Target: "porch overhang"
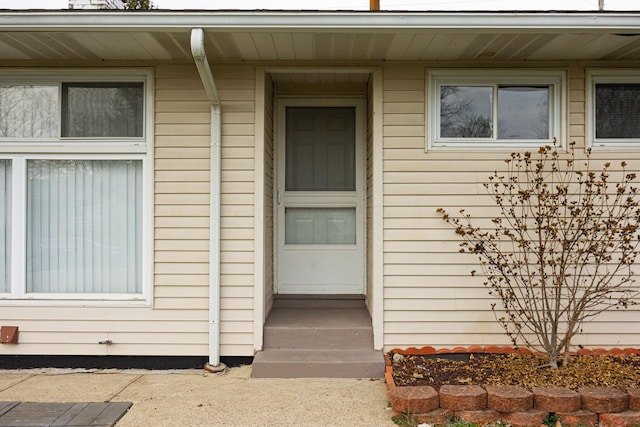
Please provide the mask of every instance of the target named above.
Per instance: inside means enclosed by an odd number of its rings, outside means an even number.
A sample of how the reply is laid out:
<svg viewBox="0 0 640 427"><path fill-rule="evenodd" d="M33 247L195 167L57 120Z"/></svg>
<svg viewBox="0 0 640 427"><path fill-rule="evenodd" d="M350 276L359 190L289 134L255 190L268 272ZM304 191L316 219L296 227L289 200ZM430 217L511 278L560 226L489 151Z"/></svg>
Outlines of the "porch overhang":
<svg viewBox="0 0 640 427"><path fill-rule="evenodd" d="M269 61L379 62L384 61L543 61L566 60L640 60L640 12L354 12L298 11L155 11L148 12L74 11L6 11L0 11L0 61L99 61L112 60L189 61L191 57L189 46L190 30L195 27L203 29L207 38L206 53L210 61Z"/></svg>

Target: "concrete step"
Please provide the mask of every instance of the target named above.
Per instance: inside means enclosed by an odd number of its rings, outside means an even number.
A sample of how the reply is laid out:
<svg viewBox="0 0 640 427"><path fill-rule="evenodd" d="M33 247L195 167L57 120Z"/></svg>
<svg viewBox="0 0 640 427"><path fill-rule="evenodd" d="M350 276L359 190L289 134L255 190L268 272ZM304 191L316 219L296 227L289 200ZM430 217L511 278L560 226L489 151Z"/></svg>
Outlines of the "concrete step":
<svg viewBox="0 0 640 427"><path fill-rule="evenodd" d="M373 350L373 335L371 319L361 296L351 298L322 296L311 299L305 296L286 298L283 304L280 298L272 309L265 323L264 334L264 351L258 352L254 358L252 377L301 378L309 377L360 378L381 377L384 373L384 358L382 352Z"/></svg>
<svg viewBox="0 0 640 427"><path fill-rule="evenodd" d="M257 378L381 378L384 374L385 363L382 351L368 350L307 350L285 349L267 349L257 353L254 358L252 370L252 377Z"/></svg>
<svg viewBox="0 0 640 427"><path fill-rule="evenodd" d="M279 308L274 308L266 321L264 331L264 348L297 349L313 349L324 350L337 349L342 350L373 349L373 336L370 316L365 308L329 308L325 309Z"/></svg>

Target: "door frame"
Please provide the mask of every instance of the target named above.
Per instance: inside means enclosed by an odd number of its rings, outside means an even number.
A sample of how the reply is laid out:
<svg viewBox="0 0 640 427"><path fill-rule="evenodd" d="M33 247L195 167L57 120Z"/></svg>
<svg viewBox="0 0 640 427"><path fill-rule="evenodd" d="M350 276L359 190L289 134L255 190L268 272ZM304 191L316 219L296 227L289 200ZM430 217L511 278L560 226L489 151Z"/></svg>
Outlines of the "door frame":
<svg viewBox="0 0 640 427"><path fill-rule="evenodd" d="M356 206L356 246L359 252L360 288L358 295L366 295L367 284L366 251L366 143L365 138L366 122L365 100L361 97L342 97L330 98L308 97L296 97L294 98L279 98L275 99L274 120L275 148L274 165L274 193L273 214L274 228L273 253L274 295L280 294L279 281L281 256L280 252L284 245L284 210L280 211L280 201L284 194L286 133L285 128L285 110L288 106L311 107L355 107L355 142ZM335 245L334 250L342 249ZM326 204L322 206L331 206L331 204ZM333 205L341 205L339 202Z"/></svg>

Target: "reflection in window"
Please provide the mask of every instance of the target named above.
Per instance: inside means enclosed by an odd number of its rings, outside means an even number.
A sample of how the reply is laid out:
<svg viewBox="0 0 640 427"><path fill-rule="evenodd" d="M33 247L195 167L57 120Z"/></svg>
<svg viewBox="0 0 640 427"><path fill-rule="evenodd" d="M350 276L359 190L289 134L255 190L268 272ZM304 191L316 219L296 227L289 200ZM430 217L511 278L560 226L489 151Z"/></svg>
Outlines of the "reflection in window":
<svg viewBox="0 0 640 427"><path fill-rule="evenodd" d="M549 139L549 94L550 88L546 86L498 86L498 139Z"/></svg>
<svg viewBox="0 0 640 427"><path fill-rule="evenodd" d="M11 265L11 160L0 160L0 293L6 293L10 291Z"/></svg>
<svg viewBox="0 0 640 427"><path fill-rule="evenodd" d="M492 88L476 86L441 86L440 91L440 136L454 138L487 138L492 136Z"/></svg>
<svg viewBox="0 0 640 427"><path fill-rule="evenodd" d="M62 137L143 137L143 83L64 83L62 87L63 117Z"/></svg>
<svg viewBox="0 0 640 427"><path fill-rule="evenodd" d="M25 138L57 138L59 134L58 86L16 85L0 85L0 137Z"/></svg>
<svg viewBox="0 0 640 427"><path fill-rule="evenodd" d="M331 244L335 245L344 244L356 244L356 213L355 208L286 208L285 213L285 244Z"/></svg>
<svg viewBox="0 0 640 427"><path fill-rule="evenodd" d="M532 140L541 139L546 140L550 138L549 129L550 112L549 108L550 86L540 86L502 85L498 86L440 86L440 138L494 138L506 140ZM493 118L494 109L497 113L497 135L494 129Z"/></svg>
<svg viewBox="0 0 640 427"><path fill-rule="evenodd" d="M27 292L70 293L141 293L142 181L142 162L134 160L28 160L27 165Z"/></svg>
<svg viewBox="0 0 640 427"><path fill-rule="evenodd" d="M355 107L286 107L286 173L286 191L355 191Z"/></svg>
<svg viewBox="0 0 640 427"><path fill-rule="evenodd" d="M640 121L638 118L640 114L640 83L618 83L614 84L595 84L595 128L596 138L607 139L623 139L640 138Z"/></svg>

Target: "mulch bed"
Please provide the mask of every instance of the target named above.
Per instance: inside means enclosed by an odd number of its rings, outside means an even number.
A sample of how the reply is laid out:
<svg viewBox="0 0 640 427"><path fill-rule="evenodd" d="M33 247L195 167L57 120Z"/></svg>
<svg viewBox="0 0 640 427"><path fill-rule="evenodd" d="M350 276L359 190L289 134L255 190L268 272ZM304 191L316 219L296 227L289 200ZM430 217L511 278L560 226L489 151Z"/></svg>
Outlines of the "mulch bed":
<svg viewBox="0 0 640 427"><path fill-rule="evenodd" d="M396 386L432 386L438 391L443 384L464 385L519 385L527 388L536 387L562 387L576 390L581 387L594 386L615 388L625 391L629 388L640 388L640 355L593 355L571 356L569 365L554 369L542 366L549 362L542 356L523 354L471 354L468 360L454 360L444 357L416 355L404 355L389 353L393 369L392 374Z"/></svg>

